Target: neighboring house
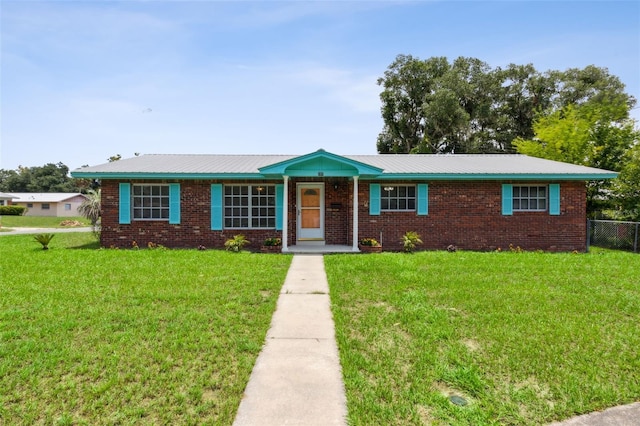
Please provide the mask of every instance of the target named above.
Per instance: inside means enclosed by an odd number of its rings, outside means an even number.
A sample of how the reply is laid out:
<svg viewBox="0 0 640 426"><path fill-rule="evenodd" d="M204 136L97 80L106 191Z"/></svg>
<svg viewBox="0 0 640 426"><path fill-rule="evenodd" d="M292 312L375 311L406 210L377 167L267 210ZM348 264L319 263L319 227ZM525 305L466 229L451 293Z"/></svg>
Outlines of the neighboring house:
<svg viewBox="0 0 640 426"><path fill-rule="evenodd" d="M64 217L70 217L81 216L78 212L78 208L86 198L83 194L79 193L12 193L13 198L10 204L22 206L27 208L24 216L41 216Z"/></svg>
<svg viewBox="0 0 640 426"><path fill-rule="evenodd" d="M284 253L300 245L342 245L358 252L358 240L367 237L381 240L385 250L401 250L401 236L409 230L421 234L424 249L444 249L450 245L469 250L505 249L512 245L528 250L538 249L556 251L586 250L586 181L615 178L614 172L520 155L353 155L341 156L321 150L305 155L146 155L73 171L73 177L100 179L102 187L102 245L129 248L134 240L140 247L150 242L172 247L223 247L225 240L237 234L244 234L256 250L267 237L282 237Z"/></svg>
<svg viewBox="0 0 640 426"><path fill-rule="evenodd" d="M13 194L4 193L0 192L0 206L5 206L9 205L11 200L14 198L15 198Z"/></svg>

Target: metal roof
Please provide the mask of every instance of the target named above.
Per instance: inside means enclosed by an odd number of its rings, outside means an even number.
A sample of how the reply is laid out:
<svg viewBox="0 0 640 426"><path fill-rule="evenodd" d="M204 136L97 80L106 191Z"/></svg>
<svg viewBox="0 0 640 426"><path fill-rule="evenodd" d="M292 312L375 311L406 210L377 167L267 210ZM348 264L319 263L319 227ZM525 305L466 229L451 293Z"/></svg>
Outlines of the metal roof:
<svg viewBox="0 0 640 426"><path fill-rule="evenodd" d="M86 197L80 193L11 193L13 196L13 203L38 202L51 203L60 202L79 196Z"/></svg>
<svg viewBox="0 0 640 426"><path fill-rule="evenodd" d="M617 174L610 171L522 155L502 154L463 154L449 155L415 154L351 155L337 156L330 154L336 157L366 164L384 170L376 179L400 178L419 179L531 179L536 178L586 180L614 178ZM113 178L156 178L160 179L183 178L265 178L260 172L261 168L303 156L295 155L193 155L171 154L149 154L95 166L81 168L72 172L73 177Z"/></svg>

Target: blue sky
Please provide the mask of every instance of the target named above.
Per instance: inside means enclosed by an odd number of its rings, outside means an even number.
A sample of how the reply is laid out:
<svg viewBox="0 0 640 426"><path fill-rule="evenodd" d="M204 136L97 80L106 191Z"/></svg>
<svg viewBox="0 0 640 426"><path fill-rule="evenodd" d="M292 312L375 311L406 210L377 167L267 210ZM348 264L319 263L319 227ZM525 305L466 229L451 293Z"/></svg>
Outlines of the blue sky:
<svg viewBox="0 0 640 426"><path fill-rule="evenodd" d="M382 127L377 81L399 53L424 59L435 56L480 58L492 67L531 63L540 71L595 65L607 68L627 85L627 92L640 99L640 1L469 1L361 1L265 2L235 1L20 1L4 0L0 3L1 35L0 114L0 169L62 162L71 168L104 163L113 154L131 157L134 153L303 154L322 148L338 154L375 154L376 138ZM633 117L640 118L640 109L635 109Z"/></svg>

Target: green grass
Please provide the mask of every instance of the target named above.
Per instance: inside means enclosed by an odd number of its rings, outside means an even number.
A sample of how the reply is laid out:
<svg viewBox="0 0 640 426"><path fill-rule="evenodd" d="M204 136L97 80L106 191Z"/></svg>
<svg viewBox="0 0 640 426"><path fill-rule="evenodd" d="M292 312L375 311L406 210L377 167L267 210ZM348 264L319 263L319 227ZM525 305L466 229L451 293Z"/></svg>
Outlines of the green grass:
<svg viewBox="0 0 640 426"><path fill-rule="evenodd" d="M217 251L175 250L120 250L98 249L91 233L56 234L47 252L30 236L0 236L0 424L72 424L76 425L131 424L231 424L256 358L262 346L291 257Z"/></svg>
<svg viewBox="0 0 640 426"><path fill-rule="evenodd" d="M90 226L90 222L84 217L49 217L27 216L0 216L0 231L6 228L24 227L45 228L63 228L60 224L64 221L76 221L80 222L85 226Z"/></svg>
<svg viewBox="0 0 640 426"><path fill-rule="evenodd" d="M640 399L640 256L628 253L595 250L590 254L422 252L411 255L388 253L377 255L337 255L325 257L347 397L350 424L537 425ZM468 406L458 406L449 401L451 394L467 398Z"/></svg>

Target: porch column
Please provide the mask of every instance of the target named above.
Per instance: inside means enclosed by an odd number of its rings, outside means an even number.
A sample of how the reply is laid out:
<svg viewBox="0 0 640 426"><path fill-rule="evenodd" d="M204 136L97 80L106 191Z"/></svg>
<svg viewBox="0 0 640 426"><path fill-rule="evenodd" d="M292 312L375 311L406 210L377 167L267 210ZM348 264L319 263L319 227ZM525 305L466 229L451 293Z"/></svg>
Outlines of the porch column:
<svg viewBox="0 0 640 426"><path fill-rule="evenodd" d="M353 196L353 232L352 245L353 243L352 251L357 252L359 251L358 244L358 200L358 176L353 176L353 185L354 189Z"/></svg>
<svg viewBox="0 0 640 426"><path fill-rule="evenodd" d="M289 177L285 175L283 177L284 181L283 196L283 216L282 239L282 252L288 252L288 197L289 199L288 192L288 185Z"/></svg>

